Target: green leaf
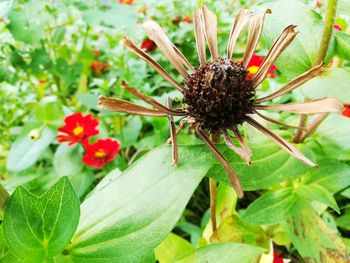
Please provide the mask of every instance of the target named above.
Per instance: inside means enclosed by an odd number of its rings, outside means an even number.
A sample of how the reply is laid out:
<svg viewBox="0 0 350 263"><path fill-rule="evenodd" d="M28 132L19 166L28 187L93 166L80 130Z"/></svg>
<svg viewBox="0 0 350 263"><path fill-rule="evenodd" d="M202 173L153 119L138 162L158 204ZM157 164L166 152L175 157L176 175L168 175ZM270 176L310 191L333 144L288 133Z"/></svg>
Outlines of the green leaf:
<svg viewBox="0 0 350 263"><path fill-rule="evenodd" d="M337 218L336 221L337 226L345 229L350 231L350 213L347 213Z"/></svg>
<svg viewBox="0 0 350 263"><path fill-rule="evenodd" d="M64 176L73 175L77 174L81 172L83 168L82 155L82 149L80 145L68 146L68 144L64 143L59 145L55 152L53 160L53 164L56 174L60 176Z"/></svg>
<svg viewBox="0 0 350 263"><path fill-rule="evenodd" d="M341 239L334 234L327 226L325 222L311 209L309 208L303 210L286 221L281 223L284 230L288 235L301 256L309 262L318 263L324 262L331 263L344 263L348 262L348 257L345 246Z"/></svg>
<svg viewBox="0 0 350 263"><path fill-rule="evenodd" d="M303 203L294 193L292 188L287 188L268 192L264 194L248 206L248 207L242 216L241 219L254 224L274 224L286 219L294 215L299 212L303 205Z"/></svg>
<svg viewBox="0 0 350 263"><path fill-rule="evenodd" d="M317 184L327 189L330 193L335 193L349 186L350 184L350 166L346 164L342 163L329 161L329 162L321 164L320 168L311 171L305 175L304 184Z"/></svg>
<svg viewBox="0 0 350 263"><path fill-rule="evenodd" d="M137 262L157 246L167 235L176 224L193 192L211 165L213 158L202 146L179 147L180 164L176 167L171 166L171 147L165 146L153 150L144 156L109 184L103 187L85 200L81 207L81 217L79 225L69 252L76 262L110 262L114 261L123 262Z"/></svg>
<svg viewBox="0 0 350 263"><path fill-rule="evenodd" d="M330 192L325 188L317 184L311 184L307 185L302 185L295 188L294 192L302 198L305 198L311 201L316 201L324 204L330 207L336 211L336 212L340 213L340 211L336 201Z"/></svg>
<svg viewBox="0 0 350 263"><path fill-rule="evenodd" d="M68 179L65 176L54 185L43 195L39 197L35 196L30 193L23 187L18 187L9 200L5 209L4 226L4 235L11 251L18 257L28 262L42 262L43 260L51 258L62 252L71 239L76 229L79 218L79 201Z"/></svg>
<svg viewBox="0 0 350 263"><path fill-rule="evenodd" d="M13 5L12 9L9 14L10 23L7 25L10 31L15 39L26 43L39 46L40 40L45 37L46 33L45 30L45 26L52 18L45 9L45 5L43 5L39 0L33 0L19 5L17 0L16 5Z"/></svg>
<svg viewBox="0 0 350 263"><path fill-rule="evenodd" d="M291 180L300 176L310 169L310 167L302 163L287 153L274 143L264 140L256 140L252 139L249 145L253 152L252 161L252 165L248 165L240 157L225 146L218 146L218 147L224 155L240 178L244 190L248 191L253 190L265 189L287 180ZM216 164L208 171L208 176L225 183L231 185L229 178L220 164ZM315 159L312 152L307 145L301 145L297 146L311 159Z"/></svg>
<svg viewBox="0 0 350 263"><path fill-rule="evenodd" d="M321 97L335 97L341 100L345 103L348 102L348 98L350 97L350 89L348 88L350 85L350 69L346 68L333 68L335 67L324 70L322 74L310 80L303 85L299 88L300 92L306 97L312 99L317 99Z"/></svg>
<svg viewBox="0 0 350 263"><path fill-rule="evenodd" d="M172 233L170 233L165 240L163 240L161 244L155 249L155 253L157 260L161 263L172 263L179 259L180 259L194 251L194 248L189 242L182 238Z"/></svg>
<svg viewBox="0 0 350 263"><path fill-rule="evenodd" d="M265 249L245 244L227 243L218 243L216 244L212 244L196 249L194 253L180 260L176 261L176 263L230 263L238 263L236 262L245 263L250 263L255 261L265 250Z"/></svg>
<svg viewBox="0 0 350 263"><path fill-rule="evenodd" d="M338 31L335 31L334 33L336 41L336 51L338 56L344 59L349 60L350 60L350 35L346 33Z"/></svg>
<svg viewBox="0 0 350 263"><path fill-rule="evenodd" d="M314 66L322 33L322 17L320 16L301 1L277 0L273 1L266 1L265 7L272 9L272 14L266 16L263 34L264 39L266 43L265 47L270 48L285 27L289 25L297 25L298 35L285 51L280 56L275 63L279 71L281 71L287 78L293 78L305 72Z"/></svg>
<svg viewBox="0 0 350 263"><path fill-rule="evenodd" d="M16 140L12 145L9 154L7 162L7 170L14 172L18 172L24 170L34 164L42 153L49 145L53 141L56 132L46 126L45 128L41 129L39 138L35 140L30 139L28 134L23 135L16 139Z"/></svg>
<svg viewBox="0 0 350 263"><path fill-rule="evenodd" d="M269 246L269 238L265 234L263 228L257 225L250 224L243 221L237 216L231 216L222 222L222 223L218 228L213 234L210 240L213 242L227 242L244 243L257 246L262 246L268 248Z"/></svg>

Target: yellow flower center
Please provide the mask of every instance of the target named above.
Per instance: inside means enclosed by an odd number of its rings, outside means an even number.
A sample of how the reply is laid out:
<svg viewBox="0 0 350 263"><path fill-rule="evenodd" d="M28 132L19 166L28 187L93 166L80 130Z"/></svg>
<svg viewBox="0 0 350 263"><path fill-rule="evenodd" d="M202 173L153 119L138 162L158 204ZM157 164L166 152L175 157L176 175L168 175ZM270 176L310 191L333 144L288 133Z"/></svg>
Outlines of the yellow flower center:
<svg viewBox="0 0 350 263"><path fill-rule="evenodd" d="M95 157L98 158L102 158L106 156L106 152L102 149L99 149L99 150L95 152Z"/></svg>
<svg viewBox="0 0 350 263"><path fill-rule="evenodd" d="M83 131L84 133L84 128L80 126L77 126L77 127L73 129L73 134L76 136L80 135Z"/></svg>
<svg viewBox="0 0 350 263"><path fill-rule="evenodd" d="M259 67L257 66L252 66L248 68L248 70L251 74L255 74L259 69Z"/></svg>

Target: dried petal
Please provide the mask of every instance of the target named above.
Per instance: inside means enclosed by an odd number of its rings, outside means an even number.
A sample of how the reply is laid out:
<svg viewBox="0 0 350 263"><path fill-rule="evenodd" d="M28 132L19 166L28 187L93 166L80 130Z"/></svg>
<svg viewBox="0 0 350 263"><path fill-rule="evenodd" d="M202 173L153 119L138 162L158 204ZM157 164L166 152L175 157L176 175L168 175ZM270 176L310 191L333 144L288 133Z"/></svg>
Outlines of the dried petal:
<svg viewBox="0 0 350 263"><path fill-rule="evenodd" d="M202 10L198 8L198 9L195 10L194 15L194 22L195 34L197 50L200 64L202 67L206 62L206 50L205 37L203 17Z"/></svg>
<svg viewBox="0 0 350 263"><path fill-rule="evenodd" d="M251 164L251 157L252 153L248 147L248 152L247 149L237 147L233 144L229 135L226 130L222 129L223 136L227 146L236 153L244 160L249 164Z"/></svg>
<svg viewBox="0 0 350 263"><path fill-rule="evenodd" d="M209 10L204 3L203 5L202 3L202 12L205 30L205 34L208 44L211 55L213 59L217 59L218 57L217 36L217 20L216 15Z"/></svg>

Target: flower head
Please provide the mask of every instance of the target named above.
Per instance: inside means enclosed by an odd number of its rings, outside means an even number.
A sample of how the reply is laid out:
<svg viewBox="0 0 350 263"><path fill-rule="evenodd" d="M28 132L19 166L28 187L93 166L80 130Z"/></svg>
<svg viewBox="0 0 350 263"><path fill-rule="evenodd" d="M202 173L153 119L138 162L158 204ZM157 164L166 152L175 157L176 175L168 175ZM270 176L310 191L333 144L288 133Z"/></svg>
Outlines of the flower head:
<svg viewBox="0 0 350 263"><path fill-rule="evenodd" d="M90 137L96 135L100 132L96 129L99 123L98 120L94 119L90 114L84 116L80 113L76 113L66 117L64 121L66 123L57 130L63 134L56 135L59 143L65 142L69 142L69 145L72 145L76 143L80 143L85 144Z"/></svg>
<svg viewBox="0 0 350 263"><path fill-rule="evenodd" d="M335 24L334 24L333 28L335 29L333 30L342 31L342 29L339 25Z"/></svg>
<svg viewBox="0 0 350 263"><path fill-rule="evenodd" d="M101 76L109 69L110 65L107 63L106 63L99 61L93 61L90 65L91 71L97 76Z"/></svg>
<svg viewBox="0 0 350 263"><path fill-rule="evenodd" d="M282 259L280 255L278 252L274 252L273 256L274 255L273 263L284 263L283 257Z"/></svg>
<svg viewBox="0 0 350 263"><path fill-rule="evenodd" d="M120 148L120 144L117 140L113 140L108 138L109 139L99 139L94 143L85 145L85 154L83 157L83 161L86 165L98 168L100 168L104 167L107 163L112 161L119 152Z"/></svg>
<svg viewBox="0 0 350 263"><path fill-rule="evenodd" d="M248 72L247 79L251 79L254 75L258 71L264 60L264 58L256 54L254 54L248 64L247 67ZM277 76L275 72L277 69L277 68L274 64L269 68L268 72L267 77L274 78Z"/></svg>
<svg viewBox="0 0 350 263"><path fill-rule="evenodd" d="M146 52L151 52L155 50L157 46L156 46L155 42L147 38L147 39L144 40L141 44L141 49Z"/></svg>
<svg viewBox="0 0 350 263"><path fill-rule="evenodd" d="M172 65L184 79L184 83L179 83L146 53L125 37L122 41L123 45L144 60L184 95L184 106L180 109L172 109L169 99L165 106L123 82L122 87L155 108L148 108L117 99L100 97L99 102L99 107L106 110L142 115L166 117L169 119L170 131L173 148L173 163L177 162L176 134L182 128L184 124L188 124L195 128L199 137L201 137L226 170L230 180L239 197L243 196L239 178L212 142L222 136L230 149L242 157L247 163L251 163L252 152L249 148L239 130L241 124L246 123L264 134L271 139L287 152L310 166L316 165L302 154L295 146L262 125L254 118L259 117L267 121L295 128L295 127L270 118L260 112L264 110L271 110L302 114L341 112L344 108L343 104L334 98L326 98L300 103L266 105L265 103L283 95L293 90L321 73L323 64L316 66L290 82L277 91L261 98L256 98L255 90L268 75L271 68L278 57L289 45L297 35L294 25L287 26L277 39L253 76L247 79L249 71L247 67L253 56L262 32L265 15L272 12L268 10L261 14L254 14L245 9L241 10L234 21L228 42L226 55L220 58L217 42L217 17L203 4L194 13L194 22L196 43L199 59L199 67L193 67L183 54L168 38L157 23L153 21L145 22L144 27L149 36ZM233 54L235 50L235 44L242 30L249 23L248 38L245 52L240 60L233 60ZM172 116L184 116L176 132ZM231 133L236 137L241 146L240 148L231 142ZM206 58L206 43L208 44L211 60Z"/></svg>
<svg viewBox="0 0 350 263"><path fill-rule="evenodd" d="M187 17L184 17L183 21L187 23L192 23L192 18L189 16L185 16Z"/></svg>
<svg viewBox="0 0 350 263"><path fill-rule="evenodd" d="M350 118L350 104L346 104L345 103L344 108L342 112L342 115L346 117Z"/></svg>
<svg viewBox="0 0 350 263"><path fill-rule="evenodd" d="M131 5L134 3L134 0L118 0L118 1L120 4Z"/></svg>

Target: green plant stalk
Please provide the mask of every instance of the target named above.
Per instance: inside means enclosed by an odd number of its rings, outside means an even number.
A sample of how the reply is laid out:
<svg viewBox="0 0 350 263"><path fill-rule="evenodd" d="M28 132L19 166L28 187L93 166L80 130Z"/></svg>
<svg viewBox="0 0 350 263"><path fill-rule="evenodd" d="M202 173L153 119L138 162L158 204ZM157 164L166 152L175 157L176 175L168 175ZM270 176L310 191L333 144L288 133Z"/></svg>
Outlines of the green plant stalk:
<svg viewBox="0 0 350 263"><path fill-rule="evenodd" d="M328 0L328 2L326 12L326 16L324 28L320 46L318 54L316 61L316 65L322 63L325 59L330 43L333 31L333 28L335 19L338 0Z"/></svg>
<svg viewBox="0 0 350 263"><path fill-rule="evenodd" d="M3 186L4 185L0 184L0 219L3 219L4 215L4 211L6 203L10 196L10 195L7 191Z"/></svg>

